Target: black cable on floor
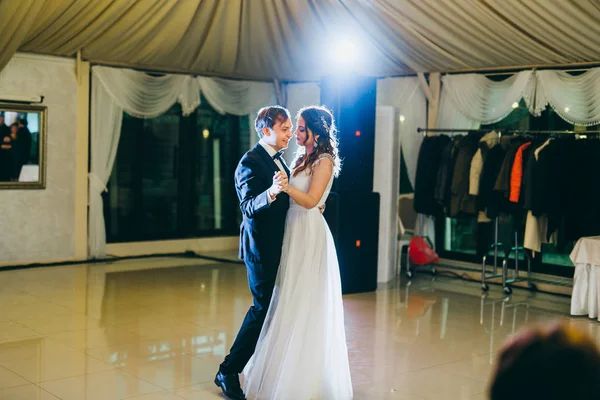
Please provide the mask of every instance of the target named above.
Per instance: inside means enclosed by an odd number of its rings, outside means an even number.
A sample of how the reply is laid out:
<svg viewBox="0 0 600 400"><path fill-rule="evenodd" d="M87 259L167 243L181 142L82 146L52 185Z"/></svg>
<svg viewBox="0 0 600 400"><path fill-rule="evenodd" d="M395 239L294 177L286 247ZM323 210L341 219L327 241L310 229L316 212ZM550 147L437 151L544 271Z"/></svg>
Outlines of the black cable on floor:
<svg viewBox="0 0 600 400"><path fill-rule="evenodd" d="M481 283L481 279L474 279L470 277L467 273L460 274L453 271L442 271L436 270L435 276L446 276L454 278L457 278L461 280L470 282ZM546 294L555 295L566 297L571 297L566 294L552 292L539 289L536 284L533 286L529 287L513 286L513 288L528 290L532 292L537 292ZM417 273L425 275L431 275L431 272L423 271L418 271L418 269L413 269L413 274ZM501 286L500 284L490 283L497 286Z"/></svg>

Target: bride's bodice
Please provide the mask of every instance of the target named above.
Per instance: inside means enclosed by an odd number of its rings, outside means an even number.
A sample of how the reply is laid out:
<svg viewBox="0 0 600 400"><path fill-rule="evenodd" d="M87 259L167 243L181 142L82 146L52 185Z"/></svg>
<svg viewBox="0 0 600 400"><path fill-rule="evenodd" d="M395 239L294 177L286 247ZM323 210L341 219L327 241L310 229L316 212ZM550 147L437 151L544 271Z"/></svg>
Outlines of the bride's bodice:
<svg viewBox="0 0 600 400"><path fill-rule="evenodd" d="M290 175L289 184L301 191L305 193L308 193L311 181L312 181L312 174L310 168L307 168L296 176L294 174L295 169L292 169ZM334 176L332 174L325 191L317 206L318 207L324 204L330 192L333 182ZM295 201L290 198L290 206L294 206L299 207ZM323 156L315 162L320 162L321 159L326 158Z"/></svg>

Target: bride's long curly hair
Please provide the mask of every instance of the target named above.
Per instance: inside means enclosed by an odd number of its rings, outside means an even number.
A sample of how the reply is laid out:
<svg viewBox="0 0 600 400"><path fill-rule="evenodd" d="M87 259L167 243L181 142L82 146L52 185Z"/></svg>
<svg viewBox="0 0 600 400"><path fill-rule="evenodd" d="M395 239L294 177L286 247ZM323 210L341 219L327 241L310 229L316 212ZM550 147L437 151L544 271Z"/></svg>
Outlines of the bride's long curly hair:
<svg viewBox="0 0 600 400"><path fill-rule="evenodd" d="M338 177L341 170L341 162L338 149L337 128L331 111L324 106L308 106L299 110L296 117L296 122L301 116L305 122L305 128L311 131L315 142L314 148L313 152L307 155L305 147L300 147L297 152L294 164L294 176L297 176L299 173L308 169L311 173L315 162L323 154L328 154L333 157L334 176Z"/></svg>

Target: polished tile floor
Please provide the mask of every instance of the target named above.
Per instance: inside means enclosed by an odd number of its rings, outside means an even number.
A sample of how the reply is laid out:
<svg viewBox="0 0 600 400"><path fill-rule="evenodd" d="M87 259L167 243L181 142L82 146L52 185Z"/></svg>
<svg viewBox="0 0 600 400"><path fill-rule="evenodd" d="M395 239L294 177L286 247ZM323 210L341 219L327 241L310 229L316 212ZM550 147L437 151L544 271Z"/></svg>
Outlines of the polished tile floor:
<svg viewBox="0 0 600 400"><path fill-rule="evenodd" d="M245 269L240 265L194 259L162 258L122 261L113 263L41 268L0 272L0 399L23 400L101 400L122 399L153 400L198 400L222 398L212 380L219 364L229 348L251 300L247 287ZM373 293L351 295L344 297L349 353L356 399L451 400L484 399L495 353L510 335L526 325L561 319L589 333L600 343L600 323L593 320L568 317L570 298L516 290L511 299L505 299L499 287L493 285L488 296L482 297L478 284L440 277L433 281L428 276L420 276L411 283L397 281Z"/></svg>

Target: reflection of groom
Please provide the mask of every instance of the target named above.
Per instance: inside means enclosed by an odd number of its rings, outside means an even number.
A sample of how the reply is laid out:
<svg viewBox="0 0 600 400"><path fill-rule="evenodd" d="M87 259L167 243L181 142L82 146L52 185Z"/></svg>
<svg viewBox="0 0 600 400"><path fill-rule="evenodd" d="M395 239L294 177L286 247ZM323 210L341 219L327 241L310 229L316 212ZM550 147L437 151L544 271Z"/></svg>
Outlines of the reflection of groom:
<svg viewBox="0 0 600 400"><path fill-rule="evenodd" d="M5 117L4 114L0 113L0 142L2 142L3 138L10 135L10 128L6 125L5 121Z"/></svg>
<svg viewBox="0 0 600 400"><path fill-rule="evenodd" d="M289 196L281 191L285 186L290 173L280 153L287 147L292 135L292 125L288 109L276 106L261 108L255 121L255 128L261 139L258 143L242 157L235 172L235 184L243 216L241 228L239 257L246 263L249 286L253 296L253 304L248 311L228 356L220 366L215 382L230 399L245 399L240 386L239 376L254 352L271 299L281 255L286 215L289 205ZM281 176L274 175L281 171Z"/></svg>

